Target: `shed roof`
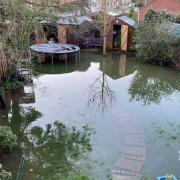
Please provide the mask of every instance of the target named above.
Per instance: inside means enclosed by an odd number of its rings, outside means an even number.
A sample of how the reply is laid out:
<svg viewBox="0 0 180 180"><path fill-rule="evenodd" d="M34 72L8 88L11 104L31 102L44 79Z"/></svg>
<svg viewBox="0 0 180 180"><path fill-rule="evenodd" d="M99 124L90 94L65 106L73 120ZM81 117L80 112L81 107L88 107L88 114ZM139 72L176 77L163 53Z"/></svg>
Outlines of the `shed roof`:
<svg viewBox="0 0 180 180"><path fill-rule="evenodd" d="M56 23L60 25L60 24L67 25L80 25L86 21L91 22L92 22L92 19L86 16L83 16L79 17L75 18L77 17L68 17L59 19Z"/></svg>
<svg viewBox="0 0 180 180"><path fill-rule="evenodd" d="M132 19L127 16L121 16L117 18L129 25L133 27L135 27L136 23L136 21Z"/></svg>

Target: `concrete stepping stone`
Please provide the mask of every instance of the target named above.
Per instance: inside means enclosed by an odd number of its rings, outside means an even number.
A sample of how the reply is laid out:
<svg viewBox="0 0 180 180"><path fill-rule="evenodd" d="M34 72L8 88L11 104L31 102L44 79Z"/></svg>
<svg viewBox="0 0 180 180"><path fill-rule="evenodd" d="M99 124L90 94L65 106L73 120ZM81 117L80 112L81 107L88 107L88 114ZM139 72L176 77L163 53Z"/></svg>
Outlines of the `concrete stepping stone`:
<svg viewBox="0 0 180 180"><path fill-rule="evenodd" d="M121 132L122 132L125 146L124 147L120 157L117 162L113 170L112 169L112 174L113 180L140 180L141 178L140 172L144 163L145 160L146 148L144 132L142 126L138 122L136 118L127 112L117 108L113 109L112 113L117 117L118 117L118 123L120 124Z"/></svg>
<svg viewBox="0 0 180 180"><path fill-rule="evenodd" d="M140 176L136 176L134 177L130 176L116 175L112 175L112 179L115 180L140 180Z"/></svg>
<svg viewBox="0 0 180 180"><path fill-rule="evenodd" d="M140 173L133 171L131 171L127 169L114 169L112 172L112 174L117 175L121 175L126 176L124 175L128 176L132 176L132 177L140 175L138 174Z"/></svg>
<svg viewBox="0 0 180 180"><path fill-rule="evenodd" d="M133 136L133 135L131 136L125 136L124 138L124 142L126 145L135 146L145 147L145 143L143 138L138 138Z"/></svg>
<svg viewBox="0 0 180 180"><path fill-rule="evenodd" d="M130 154L140 156L145 156L146 150L146 148L144 147L130 146L128 146L124 148L123 153L124 154Z"/></svg>
<svg viewBox="0 0 180 180"><path fill-rule="evenodd" d="M145 156L141 156L129 154L121 154L121 157L125 159L133 160L140 161L144 162L145 160Z"/></svg>
<svg viewBox="0 0 180 180"><path fill-rule="evenodd" d="M115 170L117 168L122 169L126 169L130 171L139 173L144 163L145 162L139 161L126 159L121 157L116 164Z"/></svg>

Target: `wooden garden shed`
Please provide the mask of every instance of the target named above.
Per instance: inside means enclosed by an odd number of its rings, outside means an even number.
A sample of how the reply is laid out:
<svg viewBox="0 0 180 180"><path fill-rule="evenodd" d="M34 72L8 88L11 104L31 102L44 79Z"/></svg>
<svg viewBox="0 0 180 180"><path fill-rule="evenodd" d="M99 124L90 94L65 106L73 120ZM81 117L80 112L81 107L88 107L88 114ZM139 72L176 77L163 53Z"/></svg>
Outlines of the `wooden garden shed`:
<svg viewBox="0 0 180 180"><path fill-rule="evenodd" d="M80 17L68 17L62 18L57 21L58 29L58 41L61 43L65 43L78 44L79 42L79 38L81 38L86 32L91 30L92 26L91 21L92 23L92 19L86 16L82 16Z"/></svg>
<svg viewBox="0 0 180 180"><path fill-rule="evenodd" d="M121 17L116 17L111 21L111 25L109 27L107 38L107 49L112 50L110 49L114 49L122 51L126 51L130 50L130 49L133 45L133 36L135 28L136 22L132 19L126 16L119 16Z"/></svg>

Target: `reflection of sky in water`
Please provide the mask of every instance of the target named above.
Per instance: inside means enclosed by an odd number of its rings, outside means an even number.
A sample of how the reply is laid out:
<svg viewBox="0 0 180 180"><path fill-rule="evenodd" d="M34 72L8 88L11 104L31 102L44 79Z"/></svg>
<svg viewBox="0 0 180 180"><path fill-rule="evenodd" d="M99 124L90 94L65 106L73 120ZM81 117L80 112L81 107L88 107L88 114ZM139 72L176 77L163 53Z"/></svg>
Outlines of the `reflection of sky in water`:
<svg viewBox="0 0 180 180"><path fill-rule="evenodd" d="M166 147L163 141L154 141L154 128L153 124L165 125L169 121L174 122L179 121L180 117L179 111L180 105L180 98L179 94L180 88L179 73L166 68L138 64L134 59L126 59L124 55L123 58L118 55L110 56L109 54L106 60L101 56L81 53L81 61L77 68L71 64L73 70L65 74L62 63L60 69L57 64L56 74L46 74L34 79L35 101L32 105L44 115L36 121L32 122L28 128L35 126L40 126L44 128L46 124L55 122L57 120L70 127L74 126L79 127L87 123L96 130L96 134L92 138L93 150L88 157L92 161L97 159L98 163L93 164L93 172L98 175L97 179L102 179L102 176L107 174L107 169L112 169L120 155L123 140L121 132L121 126L118 121L117 112L114 110L112 113L111 109L119 109L121 112L125 111L134 116L137 122L139 122L145 132L147 143L147 160L143 168L143 172L153 177L169 173L173 173L180 177L180 163L178 160L178 151L180 147L177 143L170 147ZM116 95L116 99L110 108L105 109L103 114L92 104L91 108L87 107L88 93L88 88L102 73L103 70L105 72L107 81L110 89L114 91ZM156 83L153 89L149 89L149 83ZM41 67L46 72L47 65L43 68L43 63ZM144 98L149 101L144 105ZM137 97L133 99L131 93ZM153 97L159 93L159 97Z"/></svg>

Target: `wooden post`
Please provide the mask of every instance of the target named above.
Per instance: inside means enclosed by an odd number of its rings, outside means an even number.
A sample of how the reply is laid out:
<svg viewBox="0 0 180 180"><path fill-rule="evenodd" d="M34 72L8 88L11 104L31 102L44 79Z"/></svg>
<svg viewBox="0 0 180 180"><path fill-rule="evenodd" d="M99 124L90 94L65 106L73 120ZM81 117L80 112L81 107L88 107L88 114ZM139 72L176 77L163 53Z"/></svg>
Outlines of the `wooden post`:
<svg viewBox="0 0 180 180"><path fill-rule="evenodd" d="M104 12L103 10L104 16L104 31L103 36L104 34L103 41L103 55L106 56L106 48L107 38L106 40L107 36L106 38L107 34L107 23L106 10L106 0L104 0Z"/></svg>

